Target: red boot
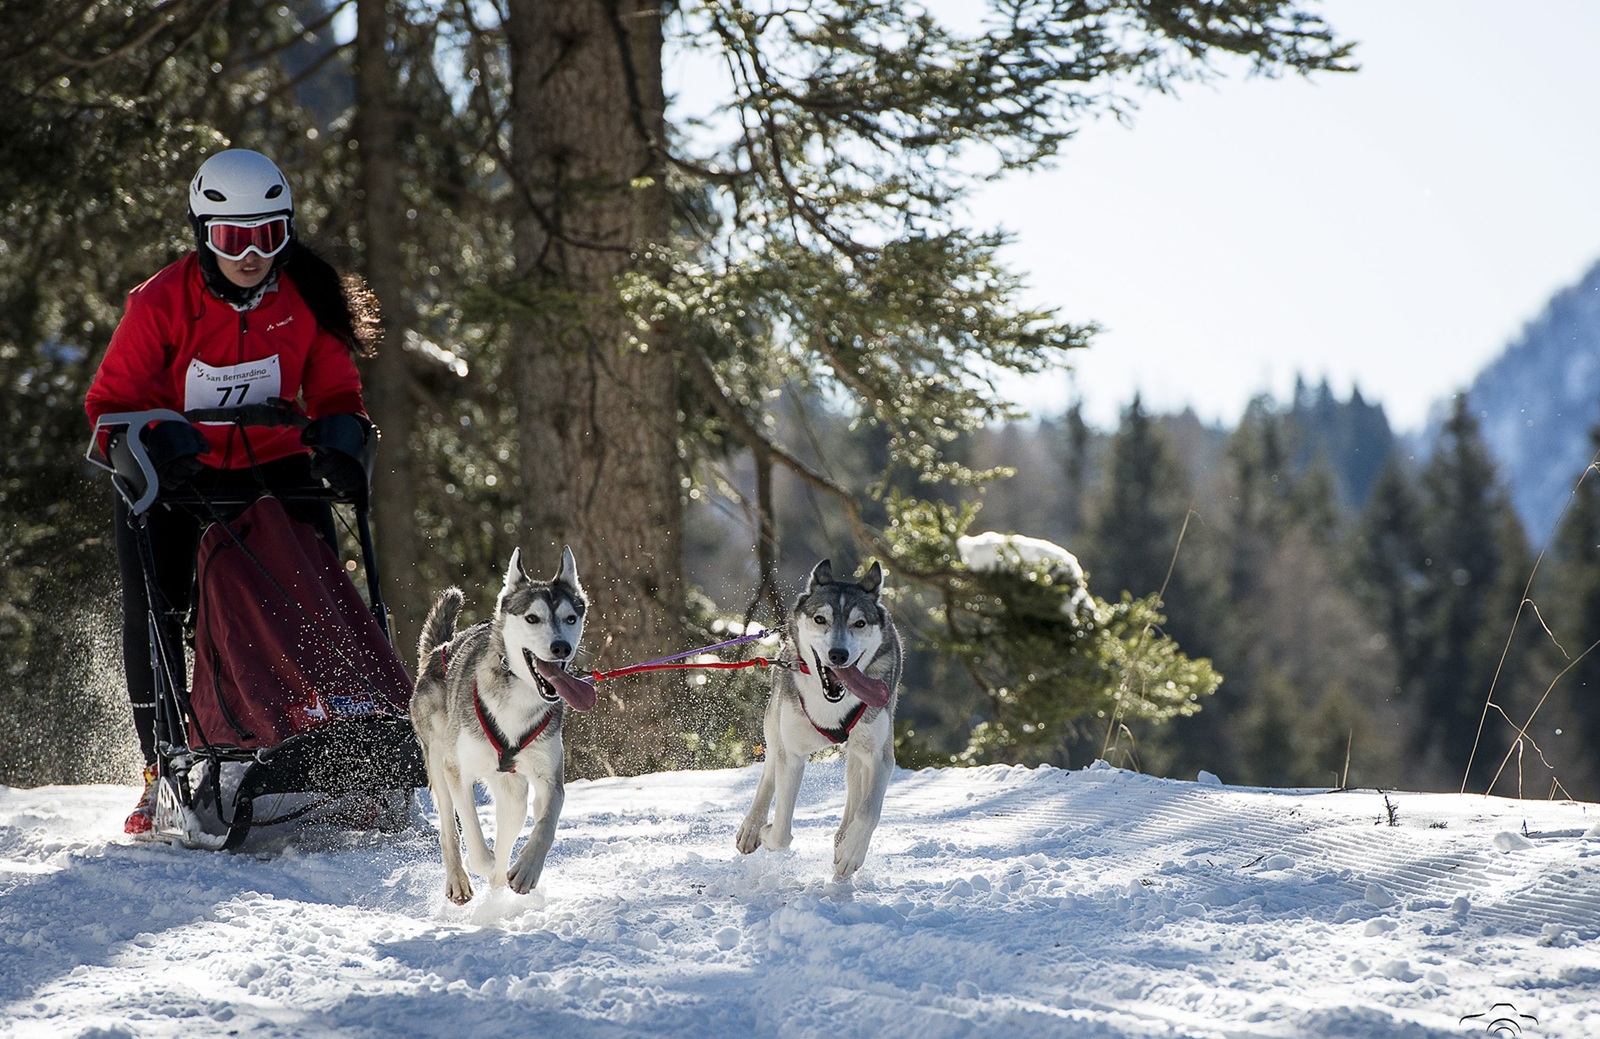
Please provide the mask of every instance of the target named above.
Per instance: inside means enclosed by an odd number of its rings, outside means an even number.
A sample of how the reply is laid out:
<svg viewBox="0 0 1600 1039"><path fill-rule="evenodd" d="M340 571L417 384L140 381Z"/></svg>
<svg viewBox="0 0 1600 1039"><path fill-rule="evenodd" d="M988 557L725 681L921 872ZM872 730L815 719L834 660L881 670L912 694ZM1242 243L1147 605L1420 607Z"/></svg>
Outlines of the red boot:
<svg viewBox="0 0 1600 1039"><path fill-rule="evenodd" d="M127 818L124 825L125 833L143 839L147 839L153 836L153 818L156 789L157 770L154 764L145 767L143 774L146 786L137 805Z"/></svg>

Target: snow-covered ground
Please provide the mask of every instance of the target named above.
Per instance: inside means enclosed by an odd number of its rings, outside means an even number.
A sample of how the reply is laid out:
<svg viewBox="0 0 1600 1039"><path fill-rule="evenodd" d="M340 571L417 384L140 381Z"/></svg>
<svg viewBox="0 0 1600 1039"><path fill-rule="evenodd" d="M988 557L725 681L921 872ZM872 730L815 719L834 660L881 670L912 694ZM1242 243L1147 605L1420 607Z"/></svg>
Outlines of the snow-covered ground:
<svg viewBox="0 0 1600 1039"><path fill-rule="evenodd" d="M1079 771L996 767L897 773L868 862L852 884L831 882L831 835L842 806L842 766L823 762L807 770L792 852L738 856L732 838L757 778L755 768L574 783L540 890L526 897L486 892L462 909L447 904L432 829L385 837L296 839L231 855L129 843L118 830L135 792L118 786L0 789L0 1035L86 1039L157 1036L689 1037L1247 1037L1600 1036L1600 805L1409 793L1278 791L1154 779L1100 765Z"/></svg>

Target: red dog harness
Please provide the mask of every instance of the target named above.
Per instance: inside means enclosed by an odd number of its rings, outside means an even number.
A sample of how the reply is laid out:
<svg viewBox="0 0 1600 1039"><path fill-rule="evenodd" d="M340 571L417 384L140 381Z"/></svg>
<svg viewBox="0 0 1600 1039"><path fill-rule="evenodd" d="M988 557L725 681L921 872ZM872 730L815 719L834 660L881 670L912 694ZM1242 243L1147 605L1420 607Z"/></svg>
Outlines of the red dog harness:
<svg viewBox="0 0 1600 1039"><path fill-rule="evenodd" d="M473 680L473 701L476 716L486 737L499 756L498 772L516 773L515 757L542 734L556 715L557 709L553 707L532 727L516 745L512 746L485 707L479 695L477 680ZM448 676L448 646L440 646L441 666Z"/></svg>
<svg viewBox="0 0 1600 1039"><path fill-rule="evenodd" d="M804 715L815 730L835 745L842 744L848 737L867 709L867 704L860 702L846 715L839 727L832 729L825 728L817 724L806 709L804 697L800 695L799 700Z"/></svg>

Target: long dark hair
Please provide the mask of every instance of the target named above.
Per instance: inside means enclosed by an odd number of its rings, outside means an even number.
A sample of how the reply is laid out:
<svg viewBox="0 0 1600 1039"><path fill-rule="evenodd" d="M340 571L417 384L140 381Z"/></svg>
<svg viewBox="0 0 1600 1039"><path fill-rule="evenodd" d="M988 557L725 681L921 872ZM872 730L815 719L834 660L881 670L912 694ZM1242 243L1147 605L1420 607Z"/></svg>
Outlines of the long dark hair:
<svg viewBox="0 0 1600 1039"><path fill-rule="evenodd" d="M341 274L313 249L296 238L287 245L288 257L283 269L305 301L319 326L345 344L352 354L359 357L375 356L381 336L378 301L360 276Z"/></svg>

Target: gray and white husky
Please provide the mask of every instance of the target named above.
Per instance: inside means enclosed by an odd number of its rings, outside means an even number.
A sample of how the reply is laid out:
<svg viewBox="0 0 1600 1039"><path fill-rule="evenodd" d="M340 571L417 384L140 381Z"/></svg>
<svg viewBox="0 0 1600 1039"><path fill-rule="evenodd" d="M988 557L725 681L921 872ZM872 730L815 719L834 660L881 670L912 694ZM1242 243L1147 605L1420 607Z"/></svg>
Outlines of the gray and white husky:
<svg viewBox="0 0 1600 1039"><path fill-rule="evenodd" d="M461 905L474 894L462 859L456 819L467 837L467 861L474 872L487 875L492 888L508 884L518 894L532 890L539 879L564 801L562 723L564 704L582 712L593 708L596 697L594 686L565 671L578 649L587 608L570 548L563 548L560 571L551 582L533 580L522 570L520 549L513 551L493 618L456 634L454 629L464 596L457 587L445 590L429 612L419 643L419 660L411 716L424 753L430 788L438 813L447 898ZM484 838L474 800L474 785L482 780L494 801L496 833L492 859ZM530 786L535 796L534 827L514 865L510 861L513 844L527 816Z"/></svg>
<svg viewBox="0 0 1600 1039"><path fill-rule="evenodd" d="M843 743L846 756L846 799L842 821L834 839L834 874L841 879L854 874L863 863L894 765L893 719L903 661L900 639L881 599L884 572L876 561L858 582L834 581L829 559L814 567L807 590L797 598L790 614L783 652L799 666L775 670L764 720L765 760L751 807L737 833L736 844L741 853L752 853L759 845L777 851L790 846L796 800L805 764L812 752ZM766 822L775 800L776 806L771 823Z"/></svg>

